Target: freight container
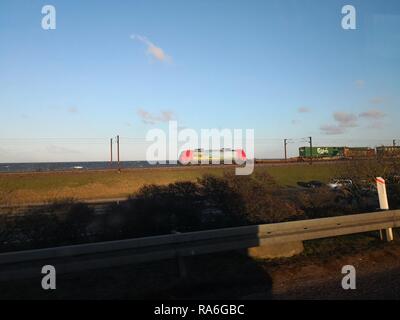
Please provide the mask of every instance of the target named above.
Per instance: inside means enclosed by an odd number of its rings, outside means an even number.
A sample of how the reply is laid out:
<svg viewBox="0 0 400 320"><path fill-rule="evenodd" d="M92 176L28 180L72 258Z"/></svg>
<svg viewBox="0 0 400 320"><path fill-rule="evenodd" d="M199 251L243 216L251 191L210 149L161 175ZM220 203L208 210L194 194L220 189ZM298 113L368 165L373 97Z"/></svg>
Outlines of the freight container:
<svg viewBox="0 0 400 320"><path fill-rule="evenodd" d="M388 157L400 157L400 146L381 146L376 148L376 152L377 156L381 158L383 157L387 158Z"/></svg>
<svg viewBox="0 0 400 320"><path fill-rule="evenodd" d="M311 158L309 157L318 158L340 158L344 156L344 147L312 147L314 148L306 147L300 147L299 150L299 156L302 158Z"/></svg>
<svg viewBox="0 0 400 320"><path fill-rule="evenodd" d="M344 157L349 159L362 158L372 158L376 156L376 154L375 149L367 147L345 147L344 150Z"/></svg>

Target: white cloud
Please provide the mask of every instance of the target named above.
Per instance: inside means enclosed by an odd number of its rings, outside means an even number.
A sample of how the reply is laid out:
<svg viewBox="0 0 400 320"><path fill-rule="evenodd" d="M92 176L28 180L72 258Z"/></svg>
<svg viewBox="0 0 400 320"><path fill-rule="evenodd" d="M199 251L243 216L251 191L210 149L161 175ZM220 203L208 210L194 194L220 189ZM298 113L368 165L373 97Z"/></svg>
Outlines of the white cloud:
<svg viewBox="0 0 400 320"><path fill-rule="evenodd" d="M343 128L357 127L357 116L354 114L343 112L335 112L333 115L334 118L337 123L338 121L338 125Z"/></svg>
<svg viewBox="0 0 400 320"><path fill-rule="evenodd" d="M147 46L147 53L149 54L158 60L164 62L171 62L172 58L166 54L162 48L158 47L144 36L134 34L129 37L133 40L137 40L143 43Z"/></svg>
<svg viewBox="0 0 400 320"><path fill-rule="evenodd" d="M356 87L360 89L363 88L364 88L365 84L365 81L361 79L357 80L355 82Z"/></svg>
<svg viewBox="0 0 400 320"><path fill-rule="evenodd" d="M386 115L383 111L376 109L370 109L370 110L360 113L359 117L365 119L369 121L368 128L373 129L382 129L384 128L384 124L382 120Z"/></svg>
<svg viewBox="0 0 400 320"><path fill-rule="evenodd" d="M66 110L70 113L78 113L78 112L77 108L73 107L71 107Z"/></svg>
<svg viewBox="0 0 400 320"><path fill-rule="evenodd" d="M331 135L335 135L342 134L345 132L345 128L337 125L322 125L320 128L320 129L324 134Z"/></svg>
<svg viewBox="0 0 400 320"><path fill-rule="evenodd" d="M335 119L336 124L330 125L323 125L319 128L324 134L331 135L336 135L345 133L348 128L358 127L357 121L357 117L355 114L344 112L334 112L333 115L334 121Z"/></svg>
<svg viewBox="0 0 400 320"><path fill-rule="evenodd" d="M383 111L376 109L370 109L359 114L358 116L352 113L342 112L334 112L333 117L336 123L331 125L324 125L319 128L323 133L332 135L335 134L342 134L346 132L350 128L358 127L358 119L365 119L369 121L368 128L375 129L380 129L384 127L382 120L386 115Z"/></svg>
<svg viewBox="0 0 400 320"><path fill-rule="evenodd" d="M171 111L163 111L158 115L151 114L151 113L141 108L137 109L137 113L142 120L143 123L148 124L154 124L163 122L167 122L175 119L175 114Z"/></svg>
<svg viewBox="0 0 400 320"><path fill-rule="evenodd" d="M384 103L387 100L383 97L382 97L376 96L378 97L374 97L368 101L372 104L376 104L375 105Z"/></svg>
<svg viewBox="0 0 400 320"><path fill-rule="evenodd" d="M380 119L384 117L385 117L385 113L383 111L376 109L370 109L370 110L360 113L359 117L370 119Z"/></svg>
<svg viewBox="0 0 400 320"><path fill-rule="evenodd" d="M298 107L298 112L301 113L309 113L311 110L307 107L300 107L299 109Z"/></svg>

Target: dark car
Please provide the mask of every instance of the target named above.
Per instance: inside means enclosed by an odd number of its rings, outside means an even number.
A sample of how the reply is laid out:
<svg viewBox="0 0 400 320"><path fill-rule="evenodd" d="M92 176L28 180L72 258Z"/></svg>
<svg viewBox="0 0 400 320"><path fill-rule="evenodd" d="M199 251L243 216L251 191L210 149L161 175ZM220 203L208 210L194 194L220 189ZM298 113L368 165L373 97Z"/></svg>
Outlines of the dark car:
<svg viewBox="0 0 400 320"><path fill-rule="evenodd" d="M296 183L301 187L306 188L316 189L314 188L319 188L325 185L324 184L324 183L319 181L313 180L308 182L303 182L301 181Z"/></svg>

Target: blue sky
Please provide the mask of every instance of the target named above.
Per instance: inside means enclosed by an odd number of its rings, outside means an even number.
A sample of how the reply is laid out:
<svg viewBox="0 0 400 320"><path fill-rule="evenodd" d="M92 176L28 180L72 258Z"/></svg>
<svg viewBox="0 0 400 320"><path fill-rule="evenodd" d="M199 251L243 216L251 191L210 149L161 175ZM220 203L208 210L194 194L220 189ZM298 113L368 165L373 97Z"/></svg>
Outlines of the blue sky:
<svg viewBox="0 0 400 320"><path fill-rule="evenodd" d="M108 139L120 134L123 160L136 160L145 158L143 144L135 142L144 139L147 130L156 127L165 128L167 119L177 119L180 126L194 128L253 128L256 136L256 157L282 157L281 139L313 136L315 143L322 145L379 145L400 137L397 123L400 115L400 3L396 1L302 1L242 0L194 1L44 1L1 0L0 5L0 162L99 160L108 160ZM342 6L350 4L356 8L357 30L345 30L341 28ZM41 29L42 7L50 3L56 8L57 30ZM290 155L295 155L297 147L303 143L297 140L290 147Z"/></svg>

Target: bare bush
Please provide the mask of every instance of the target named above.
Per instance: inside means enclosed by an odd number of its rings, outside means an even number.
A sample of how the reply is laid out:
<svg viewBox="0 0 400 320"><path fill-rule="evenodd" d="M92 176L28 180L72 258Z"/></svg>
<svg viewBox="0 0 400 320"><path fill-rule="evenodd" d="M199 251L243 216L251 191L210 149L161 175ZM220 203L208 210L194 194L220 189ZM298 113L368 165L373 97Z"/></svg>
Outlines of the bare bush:
<svg viewBox="0 0 400 320"><path fill-rule="evenodd" d="M352 180L352 186L346 188L357 204L359 208L364 209L373 203L377 204L376 177L383 177L386 181L390 208L399 208L400 204L399 183L400 185L400 159L396 158L391 159L378 159L354 161L349 162L341 168L341 170L337 174Z"/></svg>
<svg viewBox="0 0 400 320"><path fill-rule="evenodd" d="M0 215L0 247L4 249L6 248L11 249L15 248L24 249L37 248L50 246L84 242L87 240L87 227L90 221L93 217L93 210L86 205L81 203L77 203L71 200L58 201L46 207L38 209L32 209L24 214Z"/></svg>
<svg viewBox="0 0 400 320"><path fill-rule="evenodd" d="M221 209L226 215L231 216L231 223L268 223L285 221L295 219L299 212L293 203L284 200L274 195L274 191L276 191L277 185L272 177L265 173L260 175L244 176L237 176L233 174L225 174L222 178L218 178L211 176L206 176L198 181L203 187L206 198L213 200L215 206Z"/></svg>

